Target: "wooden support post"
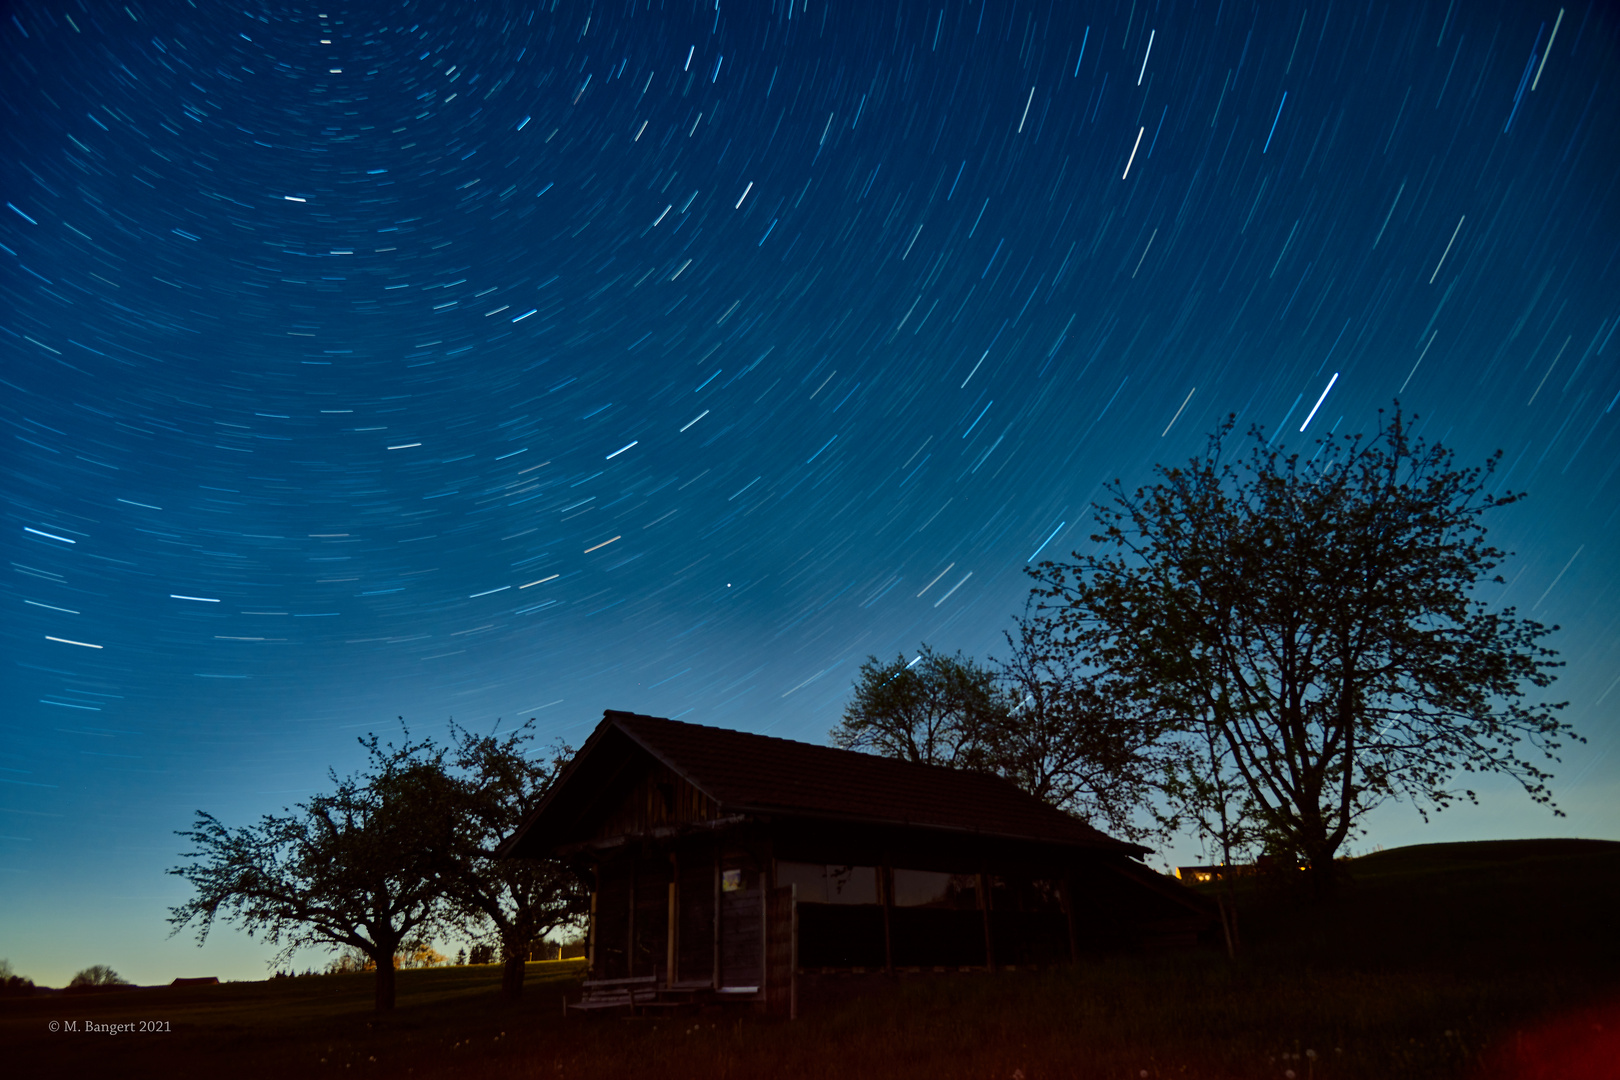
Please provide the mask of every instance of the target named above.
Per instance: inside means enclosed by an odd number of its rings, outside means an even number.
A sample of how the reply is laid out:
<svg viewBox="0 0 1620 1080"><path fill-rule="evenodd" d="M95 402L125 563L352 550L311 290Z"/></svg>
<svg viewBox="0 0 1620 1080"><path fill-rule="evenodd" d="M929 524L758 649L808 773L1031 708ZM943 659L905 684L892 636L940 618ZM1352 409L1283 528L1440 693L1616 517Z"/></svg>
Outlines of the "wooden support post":
<svg viewBox="0 0 1620 1080"><path fill-rule="evenodd" d="M893 974L893 956L891 916L893 904L893 877L892 868L886 863L878 868L878 885L883 914L884 948L884 970L886 974Z"/></svg>
<svg viewBox="0 0 1620 1080"><path fill-rule="evenodd" d="M600 977L600 973L597 969L597 917L598 899L600 892L600 868L593 868L594 883L590 898L590 908L587 927L587 971L591 977Z"/></svg>
<svg viewBox="0 0 1620 1080"><path fill-rule="evenodd" d="M798 1019L798 978L799 956L798 951L799 929L797 894L797 883L791 885L790 902L790 959L789 1020Z"/></svg>
<svg viewBox="0 0 1620 1080"><path fill-rule="evenodd" d="M981 871L977 877L980 905L983 918L983 926L985 949L985 962L986 970L992 972L996 971L991 918L991 896L989 876Z"/></svg>
<svg viewBox="0 0 1620 1080"><path fill-rule="evenodd" d="M1069 959L1071 963L1078 963L1079 954L1072 894L1071 878L1065 877L1060 880L1060 899L1065 916L1069 948Z"/></svg>
<svg viewBox="0 0 1620 1080"><path fill-rule="evenodd" d="M722 892L721 887L722 874L720 845L717 840L714 851L713 898L713 955L712 988L717 991L721 988L721 921L720 912Z"/></svg>
<svg viewBox="0 0 1620 1080"><path fill-rule="evenodd" d="M628 929L626 955L626 977L635 976L636 933L636 917L638 876L636 863L632 861L630 867L628 897Z"/></svg>
<svg viewBox="0 0 1620 1080"><path fill-rule="evenodd" d="M668 883L665 987L673 986L678 976L677 966L678 960L677 938L678 932L678 875L676 879Z"/></svg>

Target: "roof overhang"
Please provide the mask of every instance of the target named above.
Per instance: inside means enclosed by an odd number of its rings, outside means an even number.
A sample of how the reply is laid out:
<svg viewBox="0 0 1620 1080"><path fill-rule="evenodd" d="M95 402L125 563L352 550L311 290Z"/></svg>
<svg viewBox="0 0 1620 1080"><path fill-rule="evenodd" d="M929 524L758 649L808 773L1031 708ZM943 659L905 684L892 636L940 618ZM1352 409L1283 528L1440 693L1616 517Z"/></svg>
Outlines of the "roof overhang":
<svg viewBox="0 0 1620 1080"><path fill-rule="evenodd" d="M632 720L636 715L609 711L569 762L542 802L495 851L496 857L554 858L562 848L577 852L589 846L584 831L593 812L604 808L620 791L619 783L640 760L661 763L711 800L733 827L748 819L769 819L776 822L872 827L915 832L931 836L1009 842L1074 853L1116 854L1138 859L1153 849L1099 834L1099 841L1078 841L1053 836L948 825L935 822L806 808L758 801L728 800L620 718Z"/></svg>

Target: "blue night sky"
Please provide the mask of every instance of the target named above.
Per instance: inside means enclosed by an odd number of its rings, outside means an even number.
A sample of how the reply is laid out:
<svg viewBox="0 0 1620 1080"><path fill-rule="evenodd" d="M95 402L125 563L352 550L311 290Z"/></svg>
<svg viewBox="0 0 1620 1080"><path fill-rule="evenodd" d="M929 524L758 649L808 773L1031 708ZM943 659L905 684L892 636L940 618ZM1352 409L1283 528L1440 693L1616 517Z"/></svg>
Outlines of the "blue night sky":
<svg viewBox="0 0 1620 1080"><path fill-rule="evenodd" d="M1426 827L1407 805L1380 811L1357 846L1542 834L1620 837L1618 553L1619 18L1601 3L1108 1L1103 3L636 0L604 3L102 3L14 4L0 27L0 423L5 572L0 691L0 954L43 983L100 962L141 983L199 974L258 979L272 950L224 930L201 952L163 921L187 886L165 874L198 807L239 825L304 797L361 761L356 735L524 720L577 745L608 706L820 742L838 718L861 660L918 647L992 653L1028 591L1027 560L1088 549L1088 505L1115 476L1132 485L1194 452L1228 412L1301 448L1318 435L1368 430L1396 396L1469 464L1501 448L1503 483L1531 497L1490 519L1492 541L1517 554L1483 596L1564 628L1551 642L1568 663L1553 691L1589 744L1570 748L1553 784L1567 821L1498 784Z"/></svg>

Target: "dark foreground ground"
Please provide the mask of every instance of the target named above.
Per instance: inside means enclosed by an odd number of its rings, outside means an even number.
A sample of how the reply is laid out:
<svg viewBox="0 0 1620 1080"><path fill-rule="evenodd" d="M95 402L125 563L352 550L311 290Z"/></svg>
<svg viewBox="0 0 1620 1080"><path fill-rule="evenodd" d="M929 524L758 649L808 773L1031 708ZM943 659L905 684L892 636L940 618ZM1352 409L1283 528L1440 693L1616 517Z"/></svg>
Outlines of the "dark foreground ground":
<svg viewBox="0 0 1620 1080"><path fill-rule="evenodd" d="M383 1019L370 1013L371 977L350 975L0 1001L0 1072L9 1077L279 1077L374 1076L528 1078L976 1077L1027 1080L1056 1077L1324 1080L1377 1077L1596 1080L1620 1076L1620 842L1514 841L1405 848L1354 860L1351 883L1331 906L1302 906L1280 886L1249 886L1239 897L1245 952L1236 964L1214 951L1099 959L1060 971L900 976L890 986L812 1007L796 1023L723 1011L654 1019L563 1017L561 999L580 979L577 962L530 964L525 998L512 1005L499 999L497 968L465 967L400 973L398 1009ZM158 1022L168 1030L112 1034L85 1032L86 1023ZM77 1020L78 1032L48 1029Z"/></svg>

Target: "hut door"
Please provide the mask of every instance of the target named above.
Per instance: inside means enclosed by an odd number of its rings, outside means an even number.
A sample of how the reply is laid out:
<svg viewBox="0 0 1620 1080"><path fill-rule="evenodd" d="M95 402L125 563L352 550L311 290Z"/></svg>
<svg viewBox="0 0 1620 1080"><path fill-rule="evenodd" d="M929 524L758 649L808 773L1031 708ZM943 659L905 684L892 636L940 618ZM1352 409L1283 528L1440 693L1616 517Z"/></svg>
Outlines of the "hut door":
<svg viewBox="0 0 1620 1080"><path fill-rule="evenodd" d="M629 973L632 896L632 874L630 865L624 861L602 864L597 871L598 879L593 915L594 957L592 977L600 979L625 978Z"/></svg>
<svg viewBox="0 0 1620 1080"><path fill-rule="evenodd" d="M761 871L739 860L724 859L721 864L719 928L720 990L725 991L758 993L763 985L764 943L764 899Z"/></svg>
<svg viewBox="0 0 1620 1080"><path fill-rule="evenodd" d="M661 980L667 977L668 887L671 877L667 861L649 860L636 865L632 892L634 907L631 931L631 952L629 960L629 975L634 976L658 975Z"/></svg>
<svg viewBox="0 0 1620 1080"><path fill-rule="evenodd" d="M715 976L715 937L716 869L712 853L704 853L701 858L695 851L691 858L684 858L680 865L678 894L677 975L681 985L711 987Z"/></svg>

